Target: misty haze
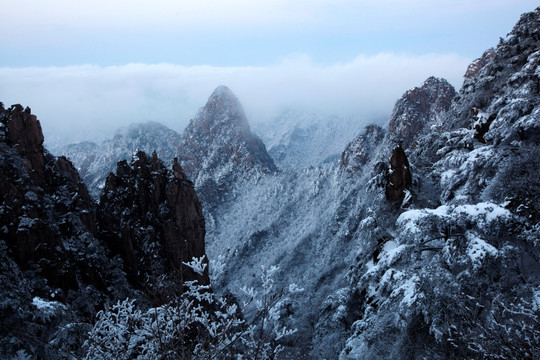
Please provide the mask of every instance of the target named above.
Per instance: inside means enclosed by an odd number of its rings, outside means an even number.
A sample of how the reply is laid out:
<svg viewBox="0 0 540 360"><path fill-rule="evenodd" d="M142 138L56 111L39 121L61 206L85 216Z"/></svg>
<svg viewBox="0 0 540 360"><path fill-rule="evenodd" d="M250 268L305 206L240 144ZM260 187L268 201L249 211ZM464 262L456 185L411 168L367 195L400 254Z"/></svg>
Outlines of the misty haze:
<svg viewBox="0 0 540 360"><path fill-rule="evenodd" d="M481 2L455 1L232 1L103 1L86 2L22 0L3 6L0 28L0 359L540 359L540 8L530 0Z"/></svg>

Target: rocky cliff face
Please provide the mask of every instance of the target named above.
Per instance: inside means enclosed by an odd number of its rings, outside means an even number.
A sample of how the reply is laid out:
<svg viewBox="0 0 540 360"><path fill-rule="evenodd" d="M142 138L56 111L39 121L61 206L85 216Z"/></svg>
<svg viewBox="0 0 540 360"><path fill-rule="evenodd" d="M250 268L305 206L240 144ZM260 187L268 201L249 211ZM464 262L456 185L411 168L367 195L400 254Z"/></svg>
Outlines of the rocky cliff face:
<svg viewBox="0 0 540 360"><path fill-rule="evenodd" d="M202 284L209 284L208 273L198 275L181 264L205 255L204 240L205 230L201 207L191 184L185 177L178 163L174 161L172 170L167 170L155 154L150 158L140 151L130 167L125 161L119 163L117 173L109 176L101 204L97 207L70 161L63 157L53 157L43 146L43 136L39 122L29 109L16 105L6 109L0 102L0 282L0 358L29 357L56 359L82 355L82 345L98 311L128 297L139 300L139 304L161 304L171 296L182 292L183 281L197 280Z"/></svg>
<svg viewBox="0 0 540 360"><path fill-rule="evenodd" d="M43 137L40 125L35 115L31 115L29 107L24 110L20 105L16 105L2 112L2 172L1 191L3 237L13 254L18 264L23 268L27 268L31 263L38 262L43 258L50 259L40 265L42 272L52 285L65 289L79 287L77 276L77 272L67 260L66 242L71 242L70 237L77 231L92 237L95 233L94 205L77 172L66 158L54 158L43 147Z"/></svg>
<svg viewBox="0 0 540 360"><path fill-rule="evenodd" d="M66 158L55 158L43 148L43 137L39 121L29 110L16 105L6 109L0 106L0 245L1 261L0 316L2 323L0 334L0 357L9 358L18 350L43 358L57 358L77 349L81 345L79 335L86 331L91 316L100 308L117 296L126 296L132 293L124 277L119 263L108 258L107 250L103 243L95 238L96 232L95 206L77 172ZM63 337L70 337L70 342L59 341Z"/></svg>
<svg viewBox="0 0 540 360"><path fill-rule="evenodd" d="M457 100L453 105L451 110L455 123L446 122L447 129L468 128L473 125L473 109L476 108L479 113L480 117L488 117L493 114L497 115L497 119L507 119L511 121L513 134L501 134L496 128L506 127L502 121L495 121L493 130L489 130L493 135L493 139L511 141L520 138L520 127L523 127L523 131L533 131L532 122L515 122L521 119L531 119L534 115L533 111L535 103L529 104L538 92L537 73L539 32L537 11L523 14L514 28L485 59L484 64L473 76L465 77L463 85ZM515 103L510 103L511 99Z"/></svg>
<svg viewBox="0 0 540 360"><path fill-rule="evenodd" d="M151 294L158 303L169 299L172 295L182 293L183 282L195 280L204 285L209 284L208 273L201 275L195 273L182 263L205 256L205 230L202 209L192 185L186 178L175 158L172 170L167 170L154 151L151 159L143 152L139 151L133 157L130 165L125 160L118 163L116 174L112 173L108 176L98 209L99 235L115 253L121 256L125 264L125 270L130 281L136 288L140 288Z"/></svg>
<svg viewBox="0 0 540 360"><path fill-rule="evenodd" d="M412 183L412 176L410 170L410 165L404 150L399 144L398 146L394 148L389 162L390 166L387 176L385 191L386 199L392 202L402 202L405 197L405 191L411 187Z"/></svg>
<svg viewBox="0 0 540 360"><path fill-rule="evenodd" d="M368 162L372 160L376 150L381 144L385 136L385 131L380 127L376 125L370 125L365 128L365 132L349 143L341 155L340 162L340 168L352 173L360 171Z"/></svg>
<svg viewBox="0 0 540 360"><path fill-rule="evenodd" d="M212 93L207 103L190 122L182 137L182 143L178 149L178 157L188 177L193 180L202 202L210 207L221 202L240 180L250 178L259 174L274 173L277 169L272 159L268 154L262 141L252 133L242 107L235 95L226 86L220 86Z"/></svg>
<svg viewBox="0 0 540 360"><path fill-rule="evenodd" d="M446 80L430 77L420 86L407 91L400 100L397 101L390 119L388 132L391 137L396 137L405 150L413 146L417 136L424 131L426 124L435 122L441 119L449 108L456 94L454 89Z"/></svg>
<svg viewBox="0 0 540 360"><path fill-rule="evenodd" d="M495 54L495 53L494 49L490 49L486 51L485 51L483 55L479 58L474 60L468 67L466 72L464 76L465 79L469 79L475 77L484 66L492 60Z"/></svg>

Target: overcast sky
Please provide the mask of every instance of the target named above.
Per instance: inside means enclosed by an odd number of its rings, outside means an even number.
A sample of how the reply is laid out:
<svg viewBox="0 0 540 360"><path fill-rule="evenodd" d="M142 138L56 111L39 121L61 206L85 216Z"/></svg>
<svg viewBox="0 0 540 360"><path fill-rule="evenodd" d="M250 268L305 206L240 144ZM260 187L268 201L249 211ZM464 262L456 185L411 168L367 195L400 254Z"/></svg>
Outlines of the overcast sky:
<svg viewBox="0 0 540 360"><path fill-rule="evenodd" d="M389 114L395 101L407 89L418 85L430 75L447 78L455 87L460 87L467 64L509 32L522 12L531 11L539 4L530 0L455 0L451 1L421 0L396 1L382 0L220 0L129 0L56 1L40 0L18 0L3 3L0 16L0 100L7 105L20 103L31 108L41 121L46 137L73 135L79 140L133 122L156 120L180 132L217 85L226 84L240 99L251 122L265 121L282 108L293 107L346 115L355 114L365 119Z"/></svg>

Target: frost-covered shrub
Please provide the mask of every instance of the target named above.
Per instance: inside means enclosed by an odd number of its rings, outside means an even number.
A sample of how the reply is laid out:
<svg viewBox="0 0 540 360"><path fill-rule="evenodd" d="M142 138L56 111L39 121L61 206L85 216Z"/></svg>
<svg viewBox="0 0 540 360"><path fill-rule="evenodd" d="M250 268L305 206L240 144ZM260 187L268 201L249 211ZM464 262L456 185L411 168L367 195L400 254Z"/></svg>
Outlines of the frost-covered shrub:
<svg viewBox="0 0 540 360"><path fill-rule="evenodd" d="M287 329L280 321L280 313L282 305L290 301L286 294L293 294L302 290L292 284L288 289L275 290L273 278L277 271L276 267L267 268L261 267L261 290L257 291L252 288L244 288L245 297L241 307L235 302L216 296L208 286L198 285L195 281L186 283L187 291L177 299L165 305L144 311L138 308L134 300L129 298L119 302L107 310L98 313L96 322L85 344L86 350L86 359L224 359L230 358L243 359L273 359L282 349L280 343L284 337L292 335L296 330ZM195 271L204 271L205 264L199 258L187 264Z"/></svg>

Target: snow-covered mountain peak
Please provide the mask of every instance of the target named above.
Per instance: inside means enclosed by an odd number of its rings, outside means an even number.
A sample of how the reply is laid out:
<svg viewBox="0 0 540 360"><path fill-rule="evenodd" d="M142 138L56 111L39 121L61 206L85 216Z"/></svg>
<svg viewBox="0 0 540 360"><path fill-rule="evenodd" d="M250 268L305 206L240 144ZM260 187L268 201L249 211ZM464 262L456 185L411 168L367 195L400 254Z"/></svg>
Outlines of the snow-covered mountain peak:
<svg viewBox="0 0 540 360"><path fill-rule="evenodd" d="M181 143L178 149L178 157L188 177L193 180L202 200L203 204L211 206L220 203L241 179L247 179L262 173L275 172L277 169L272 159L268 154L262 141L251 131L241 104L231 90L224 86L219 86L211 95L206 104L190 122L183 135Z"/></svg>
<svg viewBox="0 0 540 360"><path fill-rule="evenodd" d="M294 110L288 110L276 115L270 122L257 124L255 130L267 146L269 153L280 168L294 170L317 166L323 163L339 161L339 155L347 144L361 131L366 121L358 116L344 117L319 113Z"/></svg>
<svg viewBox="0 0 540 360"><path fill-rule="evenodd" d="M233 126L238 128L243 131L249 132L249 125L244 112L243 108L238 99L228 87L220 84L213 92L209 98L205 106L199 110L199 112L193 120L193 126L200 132L208 132L217 131L216 127L225 126Z"/></svg>

